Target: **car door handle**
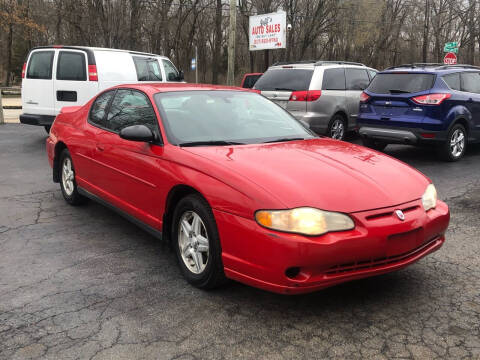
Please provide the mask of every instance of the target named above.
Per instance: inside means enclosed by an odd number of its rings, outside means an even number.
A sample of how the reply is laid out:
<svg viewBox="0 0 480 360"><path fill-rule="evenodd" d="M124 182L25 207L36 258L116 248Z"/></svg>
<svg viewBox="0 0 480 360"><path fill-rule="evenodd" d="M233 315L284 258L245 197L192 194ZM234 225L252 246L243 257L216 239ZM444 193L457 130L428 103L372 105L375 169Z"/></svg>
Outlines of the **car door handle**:
<svg viewBox="0 0 480 360"><path fill-rule="evenodd" d="M104 151L104 146L101 144L96 144L96 147L98 151Z"/></svg>

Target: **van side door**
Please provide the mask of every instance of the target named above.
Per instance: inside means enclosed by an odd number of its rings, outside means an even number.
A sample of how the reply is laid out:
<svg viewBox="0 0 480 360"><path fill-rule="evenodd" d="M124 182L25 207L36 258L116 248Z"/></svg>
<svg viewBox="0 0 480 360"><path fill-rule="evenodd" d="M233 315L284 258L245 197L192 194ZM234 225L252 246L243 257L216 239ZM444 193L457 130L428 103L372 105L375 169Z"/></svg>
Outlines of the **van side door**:
<svg viewBox="0 0 480 360"><path fill-rule="evenodd" d="M41 115L54 115L53 80L53 68L55 53L54 49L46 50L35 50L31 52L27 61L27 65L25 77L22 81L22 108L24 114Z"/></svg>
<svg viewBox="0 0 480 360"><path fill-rule="evenodd" d="M85 51L70 49L65 49L58 52L55 69L54 94L55 111L58 115L62 107L69 106L82 106L98 93L98 81L89 81L88 76L88 66L87 55Z"/></svg>

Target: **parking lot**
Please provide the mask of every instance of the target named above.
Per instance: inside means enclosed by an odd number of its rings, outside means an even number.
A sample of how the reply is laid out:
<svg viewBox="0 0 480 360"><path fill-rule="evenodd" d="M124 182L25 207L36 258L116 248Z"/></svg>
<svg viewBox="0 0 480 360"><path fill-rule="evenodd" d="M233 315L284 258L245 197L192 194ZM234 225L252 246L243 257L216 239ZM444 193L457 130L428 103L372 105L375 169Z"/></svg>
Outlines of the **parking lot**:
<svg viewBox="0 0 480 360"><path fill-rule="evenodd" d="M452 217L444 248L404 270L379 277L353 282L308 295L288 297L269 293L236 283L211 292L199 290L187 284L177 267L174 255L166 246L113 212L93 202L81 207L69 207L63 199L58 184L54 184L45 153L45 130L39 127L5 124L0 130L0 358L120 359L143 358L174 359L242 359L358 358L381 359L402 358L433 359L437 358L468 359L480 357L480 146L471 146L464 159L455 163L439 162L433 150L401 146L389 146L385 152L410 164L429 176L437 186L440 196L450 207Z"/></svg>

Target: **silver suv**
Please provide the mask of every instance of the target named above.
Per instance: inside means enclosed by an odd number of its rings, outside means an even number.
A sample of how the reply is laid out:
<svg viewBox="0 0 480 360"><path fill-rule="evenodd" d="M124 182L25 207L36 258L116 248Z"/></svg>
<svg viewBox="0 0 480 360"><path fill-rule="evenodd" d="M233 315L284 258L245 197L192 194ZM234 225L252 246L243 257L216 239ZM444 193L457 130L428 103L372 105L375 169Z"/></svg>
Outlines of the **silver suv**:
<svg viewBox="0 0 480 360"><path fill-rule="evenodd" d="M360 95L376 74L376 70L359 63L335 61L303 61L288 63L277 63L271 66L255 84L254 89L260 90L262 95L273 101L288 111L299 120L307 123L312 130L320 134L325 134L333 138L343 140L347 131L356 130L356 119L359 109Z"/></svg>

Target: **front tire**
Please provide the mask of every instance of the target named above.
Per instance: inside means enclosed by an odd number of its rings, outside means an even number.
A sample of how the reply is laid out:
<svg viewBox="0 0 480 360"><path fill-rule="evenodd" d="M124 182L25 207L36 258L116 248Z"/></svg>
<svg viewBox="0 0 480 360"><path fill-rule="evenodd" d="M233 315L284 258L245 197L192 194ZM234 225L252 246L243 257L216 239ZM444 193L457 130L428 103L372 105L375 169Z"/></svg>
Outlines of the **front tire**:
<svg viewBox="0 0 480 360"><path fill-rule="evenodd" d="M209 205L200 195L193 194L187 196L180 200L174 211L173 218L172 235L173 243L181 271L188 282L194 286L203 289L211 289L220 286L226 282L221 257L221 250L220 241L216 224L213 214Z"/></svg>
<svg viewBox="0 0 480 360"><path fill-rule="evenodd" d="M59 173L60 185L62 193L64 198L69 204L74 206L82 204L86 201L86 198L81 195L78 191L78 188L75 179L75 171L71 157L68 149L64 149L60 156L60 164Z"/></svg>
<svg viewBox="0 0 480 360"><path fill-rule="evenodd" d="M457 161L462 158L465 153L467 144L467 134L466 130L464 126L460 124L455 124L450 131L445 142L439 147L439 153L442 159L446 161L452 162Z"/></svg>
<svg viewBox="0 0 480 360"><path fill-rule="evenodd" d="M345 119L339 114L335 114L337 115L334 115L330 122L328 129L327 135L332 138L338 140L344 140L346 135L347 129L347 125Z"/></svg>

